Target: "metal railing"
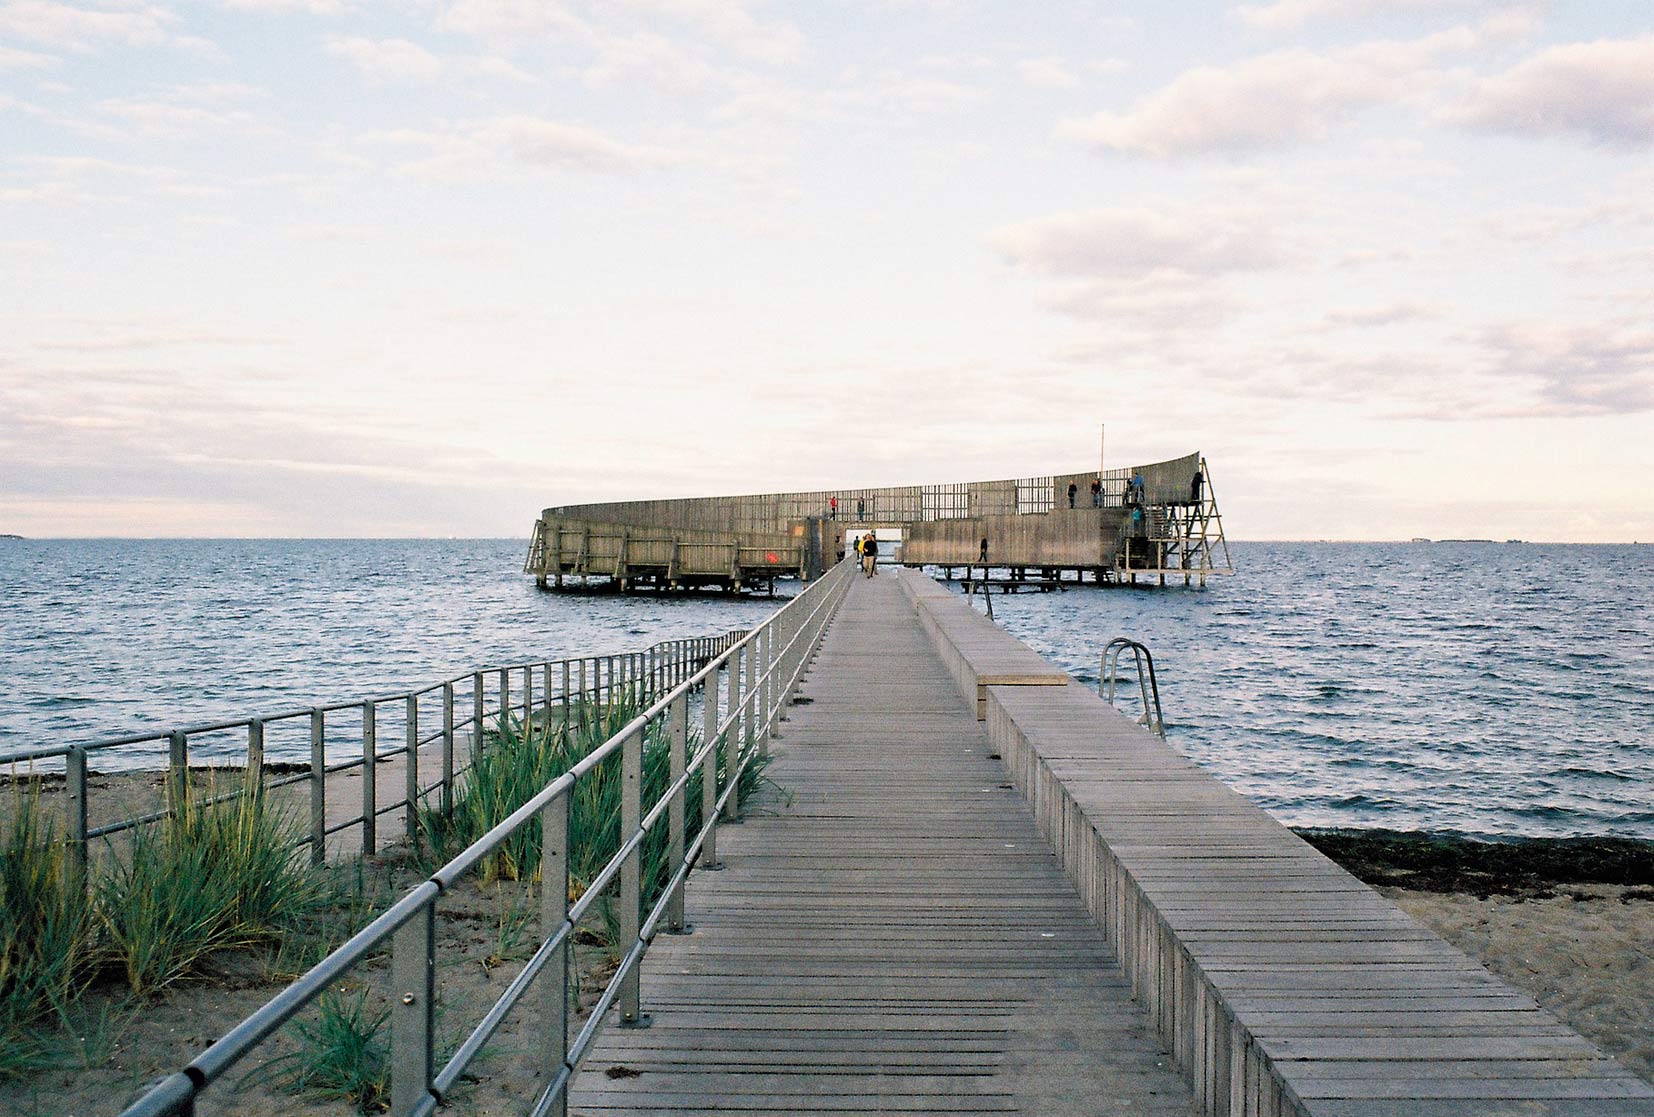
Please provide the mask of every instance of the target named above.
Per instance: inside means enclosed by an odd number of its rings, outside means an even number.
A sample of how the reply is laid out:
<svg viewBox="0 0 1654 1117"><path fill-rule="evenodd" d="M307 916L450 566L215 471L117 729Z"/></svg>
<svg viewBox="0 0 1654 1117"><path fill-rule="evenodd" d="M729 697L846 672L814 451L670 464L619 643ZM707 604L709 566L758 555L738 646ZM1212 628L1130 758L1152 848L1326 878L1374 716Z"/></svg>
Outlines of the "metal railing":
<svg viewBox="0 0 1654 1117"><path fill-rule="evenodd" d="M247 770L248 786L262 792L309 782L308 825L298 844L310 846L312 864L324 862L330 836L359 827L362 854L377 852L379 817L402 810L407 833L412 833L418 804L434 793L444 814L451 805L454 782L468 762L456 769L456 742L463 758L489 732L519 718L524 722L584 703L601 703L638 685L651 695L684 683L695 671L748 636L744 629L720 635L664 641L640 652L485 667L416 690L80 744L36 747L0 752L0 766L65 764L64 835L71 872L86 886L90 880L87 865L90 842L168 818L187 794L192 755L200 757L203 739L213 762ZM89 825L90 760L101 752L165 743L167 752L165 806L95 826ZM360 808L356 814L329 822L329 777L361 769ZM302 771L284 774L265 765L269 742L286 733L293 753L308 748L308 763ZM377 763L406 755L402 796L381 804L377 782ZM420 751L438 745L437 771L429 783L421 781ZM232 800L247 792L240 788L200 799L201 806ZM342 748L354 755L338 760Z"/></svg>
<svg viewBox="0 0 1654 1117"><path fill-rule="evenodd" d="M1166 739L1165 725L1151 652L1145 645L1125 637L1117 637L1108 644L1103 652L1099 683L1105 699L1112 704L1114 698L1120 655L1129 649L1133 656L1143 710L1139 723L1153 729L1162 740Z"/></svg>
<svg viewBox="0 0 1654 1117"><path fill-rule="evenodd" d="M422 1117L435 1111L504 1021L543 976L538 999L541 1045L551 1079L527 1112L534 1117L566 1114L569 1082L615 1005L623 1026L643 1026L640 962L659 929L684 930L683 888L691 867L717 868L716 827L737 814L740 775L754 747L762 754L854 572L850 563L841 563L769 618L670 687L650 706L287 988L124 1111L122 1117L189 1117L198 1097L345 974L390 942L392 991L391 1114L395 1117ZM490 854L537 819L542 823L541 941L531 957L442 1068L436 1066L435 994L437 905L445 893ZM614 756L620 759L622 793L620 846L572 905L568 900L570 796L581 780ZM569 945L576 926L610 885L618 883L621 963L570 1044ZM667 829L669 879L649 911L643 913L642 852L646 836L664 823ZM653 728L668 739L670 783L652 805L641 801L645 734ZM701 825L693 837L685 832L687 788L695 772L702 773ZM702 692L702 746L689 756L689 696L697 687ZM721 790L717 779L721 749L727 777Z"/></svg>

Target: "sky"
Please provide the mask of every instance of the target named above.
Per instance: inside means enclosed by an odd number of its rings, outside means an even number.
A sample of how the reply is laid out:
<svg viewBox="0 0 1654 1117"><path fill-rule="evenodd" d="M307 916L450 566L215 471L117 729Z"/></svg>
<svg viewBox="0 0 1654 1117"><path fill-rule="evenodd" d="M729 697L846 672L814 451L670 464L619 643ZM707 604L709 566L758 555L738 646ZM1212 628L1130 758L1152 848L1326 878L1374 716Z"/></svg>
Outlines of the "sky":
<svg viewBox="0 0 1654 1117"><path fill-rule="evenodd" d="M1230 536L1241 539L1481 537L1590 542L1654 539L1654 4L1646 0L1042 0L1037 4L959 0L397 0L0 0L0 531L37 536L523 536L542 506L579 501L1024 477L1091 468L1205 453Z"/></svg>

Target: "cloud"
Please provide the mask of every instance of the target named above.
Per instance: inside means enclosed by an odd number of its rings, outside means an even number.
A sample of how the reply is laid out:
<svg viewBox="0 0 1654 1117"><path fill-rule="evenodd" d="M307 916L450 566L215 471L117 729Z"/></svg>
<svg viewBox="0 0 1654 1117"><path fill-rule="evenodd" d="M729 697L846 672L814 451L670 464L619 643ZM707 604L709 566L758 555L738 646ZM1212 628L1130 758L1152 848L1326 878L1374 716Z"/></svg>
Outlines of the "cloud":
<svg viewBox="0 0 1654 1117"><path fill-rule="evenodd" d="M1644 326L1597 322L1586 324L1526 323L1496 327L1483 333L1478 340L1496 374L1531 381L1538 396L1534 405L1519 413L1558 416L1633 414L1654 410L1654 332Z"/></svg>
<svg viewBox="0 0 1654 1117"><path fill-rule="evenodd" d="M1525 17L1535 8L1534 0L1273 0L1275 2L1243 5L1235 11L1239 19L1252 26L1268 30L1290 30L1319 20L1344 20L1376 16L1407 16L1431 15L1458 9L1480 9L1507 10L1511 15Z"/></svg>
<svg viewBox="0 0 1654 1117"><path fill-rule="evenodd" d="M107 45L145 46L164 42L178 18L166 9L150 5L137 5L114 8L90 8L47 0L9 0L0 5L0 34L58 49L88 51Z"/></svg>
<svg viewBox="0 0 1654 1117"><path fill-rule="evenodd" d="M265 12L275 14L302 12L319 16L332 16L342 14L345 10L345 4L340 0L219 0L225 6L235 10Z"/></svg>
<svg viewBox="0 0 1654 1117"><path fill-rule="evenodd" d="M1325 317L1324 324L1327 328L1370 327L1379 327L1434 318L1439 316L1440 308L1420 302L1403 301L1376 306L1348 308L1330 311Z"/></svg>
<svg viewBox="0 0 1654 1117"><path fill-rule="evenodd" d="M748 60L772 66L795 62L804 52L806 40L796 26L780 20L763 21L753 15L748 5L737 0L623 0L626 7L642 12L647 17L664 16L685 23L705 40Z"/></svg>
<svg viewBox="0 0 1654 1117"><path fill-rule="evenodd" d="M1088 118L1064 120L1057 128L1058 137L1096 147L1162 159L1287 147L1324 139L1363 109L1417 99L1437 86L1442 78L1432 68L1441 54L1474 49L1491 32L1460 27L1412 40L1378 40L1340 51L1321 53L1294 49L1257 56L1226 67L1204 66L1191 69L1124 112L1105 111Z"/></svg>
<svg viewBox="0 0 1654 1117"><path fill-rule="evenodd" d="M42 69L57 65L60 60L54 56L2 46L0 46L0 70L13 69Z"/></svg>
<svg viewBox="0 0 1654 1117"><path fill-rule="evenodd" d="M1533 137L1580 137L1607 145L1644 146L1654 143L1654 39L1653 35L1629 40L1603 40L1552 47L1524 61L1503 74L1482 81L1449 116L1465 125L1489 131Z"/></svg>
<svg viewBox="0 0 1654 1117"><path fill-rule="evenodd" d="M1061 214L1008 226L991 235L990 242L1008 262L1027 272L1055 277L1142 276L1164 270L1209 275L1274 267L1283 262L1286 250L1274 225L1258 213L1234 209L1195 209L1176 214L1159 210L1116 208Z"/></svg>
<svg viewBox="0 0 1654 1117"><path fill-rule="evenodd" d="M423 153L398 165L404 173L441 178L467 178L491 174L510 166L539 171L570 170L614 174L658 168L680 161L678 154L655 147L626 145L591 129L526 114L508 114L481 121L429 130L399 129L367 134L362 138Z"/></svg>
<svg viewBox="0 0 1654 1117"><path fill-rule="evenodd" d="M441 76L445 68L443 61L425 48L405 39L375 40L358 36L330 36L323 45L327 53L346 59L371 81L381 82L398 80L431 81Z"/></svg>
<svg viewBox="0 0 1654 1117"><path fill-rule="evenodd" d="M1037 87L1060 89L1077 88L1082 82L1062 59L1053 57L1040 57L1020 60L1017 64L1017 72L1027 84Z"/></svg>

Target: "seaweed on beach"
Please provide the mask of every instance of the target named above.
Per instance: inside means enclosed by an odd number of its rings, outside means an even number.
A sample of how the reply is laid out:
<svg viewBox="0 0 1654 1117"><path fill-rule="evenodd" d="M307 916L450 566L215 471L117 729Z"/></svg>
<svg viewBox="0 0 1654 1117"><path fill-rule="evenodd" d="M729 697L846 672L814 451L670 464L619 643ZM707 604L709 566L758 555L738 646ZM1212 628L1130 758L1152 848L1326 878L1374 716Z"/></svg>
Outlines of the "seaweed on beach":
<svg viewBox="0 0 1654 1117"><path fill-rule="evenodd" d="M1518 896L1542 894L1558 886L1593 884L1641 887L1654 885L1654 841L1606 837L1482 839L1431 832L1299 828L1297 834L1366 883L1431 892Z"/></svg>

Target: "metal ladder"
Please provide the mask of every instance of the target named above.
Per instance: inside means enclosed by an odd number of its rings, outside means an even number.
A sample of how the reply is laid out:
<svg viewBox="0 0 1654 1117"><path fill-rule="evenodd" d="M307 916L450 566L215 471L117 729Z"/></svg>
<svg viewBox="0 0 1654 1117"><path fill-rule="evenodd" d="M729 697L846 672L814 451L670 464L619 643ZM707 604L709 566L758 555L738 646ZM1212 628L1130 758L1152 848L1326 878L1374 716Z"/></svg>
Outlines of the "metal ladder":
<svg viewBox="0 0 1654 1117"><path fill-rule="evenodd" d="M1165 725L1151 653L1145 645L1125 637L1116 637L1103 650L1099 684L1103 698L1113 704L1119 663L1122 653L1129 649L1132 654L1144 712L1137 722L1154 730L1162 740L1166 739Z"/></svg>

